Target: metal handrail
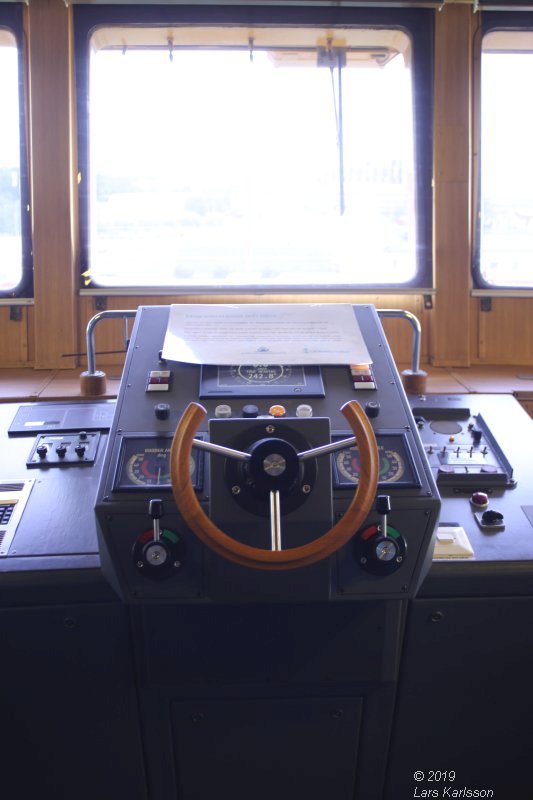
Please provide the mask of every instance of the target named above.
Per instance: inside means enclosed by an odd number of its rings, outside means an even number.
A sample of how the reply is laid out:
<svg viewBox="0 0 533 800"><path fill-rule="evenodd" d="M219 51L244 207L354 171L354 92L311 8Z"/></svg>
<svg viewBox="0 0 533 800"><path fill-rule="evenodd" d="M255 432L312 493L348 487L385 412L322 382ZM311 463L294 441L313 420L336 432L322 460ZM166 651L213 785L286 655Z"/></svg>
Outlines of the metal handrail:
<svg viewBox="0 0 533 800"><path fill-rule="evenodd" d="M87 374L92 375L98 374L96 368L96 362L94 336L94 332L97 325L104 319L123 319L125 327L125 339L127 342L127 319L135 317L138 310L108 310L100 312L91 318L87 326L86 336L87 342L87 359L88 367ZM421 341L421 326L417 317L409 311L398 309L377 309L377 313L380 318L402 318L407 320L411 325L413 329L412 362L412 372L416 374L420 373Z"/></svg>
<svg viewBox="0 0 533 800"><path fill-rule="evenodd" d="M127 319L135 317L138 310L108 310L100 312L91 318L87 326L86 332L87 354L87 375L95 375L99 374L96 368L96 361L94 337L94 331L99 322L105 319L114 319L118 318L124 320L124 333L126 343L128 338L127 329Z"/></svg>
<svg viewBox="0 0 533 800"><path fill-rule="evenodd" d="M417 317L409 311L398 309L377 309L378 317L399 318L406 319L411 325L413 329L412 362L412 370L413 374L420 374L421 342L421 326Z"/></svg>

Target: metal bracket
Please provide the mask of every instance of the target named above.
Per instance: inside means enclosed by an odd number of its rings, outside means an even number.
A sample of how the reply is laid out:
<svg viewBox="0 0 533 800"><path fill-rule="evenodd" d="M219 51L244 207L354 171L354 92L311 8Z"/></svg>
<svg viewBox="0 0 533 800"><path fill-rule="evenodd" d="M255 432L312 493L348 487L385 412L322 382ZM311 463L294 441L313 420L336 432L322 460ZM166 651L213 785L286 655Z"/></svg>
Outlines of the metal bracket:
<svg viewBox="0 0 533 800"><path fill-rule="evenodd" d="M490 297L481 297L480 300L480 308L481 312L491 312L492 310L492 298Z"/></svg>

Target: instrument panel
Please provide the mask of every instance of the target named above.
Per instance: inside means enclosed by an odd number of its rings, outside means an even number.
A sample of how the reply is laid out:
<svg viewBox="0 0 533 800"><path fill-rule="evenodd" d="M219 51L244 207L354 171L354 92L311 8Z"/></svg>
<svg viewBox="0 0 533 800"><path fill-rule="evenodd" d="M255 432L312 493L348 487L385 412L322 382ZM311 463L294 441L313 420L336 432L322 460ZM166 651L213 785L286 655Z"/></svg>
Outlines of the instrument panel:
<svg viewBox="0 0 533 800"><path fill-rule="evenodd" d="M224 366L204 365L201 372L199 397L232 397L260 396L298 395L304 397L325 397L324 387L319 366L285 365L232 365Z"/></svg>
<svg viewBox="0 0 533 800"><path fill-rule="evenodd" d="M376 432L380 462L378 486L390 488L411 488L420 486L420 480L415 468L407 439L402 433L382 433ZM360 469L358 448L356 444L348 448L337 452L332 459L333 468L334 488L353 488L358 484ZM340 441L349 434L332 436L333 441Z"/></svg>
<svg viewBox="0 0 533 800"><path fill-rule="evenodd" d="M172 489L170 474L170 454L172 442L172 435L160 436L146 434L141 436L124 436L122 443L113 487L113 491L124 491L131 492L155 489L168 491ZM204 454L194 447L190 456L189 469L193 488L198 491L202 490L204 482ZM204 439L200 434L197 439Z"/></svg>

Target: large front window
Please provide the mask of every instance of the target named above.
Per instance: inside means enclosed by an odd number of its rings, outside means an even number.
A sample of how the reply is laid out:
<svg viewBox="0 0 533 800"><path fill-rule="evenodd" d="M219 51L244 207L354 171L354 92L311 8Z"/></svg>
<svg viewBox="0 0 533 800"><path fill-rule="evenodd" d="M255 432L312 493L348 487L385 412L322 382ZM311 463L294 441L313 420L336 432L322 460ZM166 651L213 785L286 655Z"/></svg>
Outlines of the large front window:
<svg viewBox="0 0 533 800"><path fill-rule="evenodd" d="M284 28L221 28L184 27L172 29L100 28L92 36L89 78L88 262L85 271L86 283L103 287L149 286L204 290L243 288L337 288L409 284L418 276L411 39L399 30Z"/></svg>

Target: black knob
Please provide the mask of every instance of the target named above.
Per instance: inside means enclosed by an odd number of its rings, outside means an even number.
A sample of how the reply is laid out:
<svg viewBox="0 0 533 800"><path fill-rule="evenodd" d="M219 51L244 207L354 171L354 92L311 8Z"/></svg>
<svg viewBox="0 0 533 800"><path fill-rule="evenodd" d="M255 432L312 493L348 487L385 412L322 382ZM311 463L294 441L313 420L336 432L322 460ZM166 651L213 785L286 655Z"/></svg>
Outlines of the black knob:
<svg viewBox="0 0 533 800"><path fill-rule="evenodd" d="M163 516L164 510L163 501L160 499L151 499L149 502L149 516L153 519L159 519Z"/></svg>
<svg viewBox="0 0 533 800"><path fill-rule="evenodd" d="M388 495L378 495L376 501L376 510L379 515L388 515L391 509L390 496Z"/></svg>
<svg viewBox="0 0 533 800"><path fill-rule="evenodd" d="M56 451L57 455L61 458L65 458L64 457L66 453L66 447L64 444L60 444L56 446Z"/></svg>
<svg viewBox="0 0 533 800"><path fill-rule="evenodd" d="M488 525L501 524L504 518L502 513L489 509L483 513L481 518L484 525Z"/></svg>
<svg viewBox="0 0 533 800"><path fill-rule="evenodd" d="M40 444L36 449L37 454L40 459L44 459L46 457L48 450L47 446L43 444Z"/></svg>
<svg viewBox="0 0 533 800"><path fill-rule="evenodd" d="M86 431L80 431L79 435L79 439L82 441L83 441L87 440L88 436Z"/></svg>
<svg viewBox="0 0 533 800"><path fill-rule="evenodd" d="M380 409L380 404L376 401L368 401L365 405L365 409L366 415L370 418L375 418L379 415Z"/></svg>
<svg viewBox="0 0 533 800"><path fill-rule="evenodd" d="M258 416L259 410L257 406L253 404L245 404L242 409L242 416L246 418L254 418Z"/></svg>
<svg viewBox="0 0 533 800"><path fill-rule="evenodd" d="M83 444L77 444L75 448L76 453L80 458L84 456L86 448Z"/></svg>
<svg viewBox="0 0 533 800"><path fill-rule="evenodd" d="M165 403L157 403L154 408L156 418L160 420L164 420L168 419L170 412L170 408L169 404Z"/></svg>
<svg viewBox="0 0 533 800"><path fill-rule="evenodd" d="M481 430L477 429L472 429L471 432L472 438L475 444L479 444L480 440L481 440L482 434Z"/></svg>

